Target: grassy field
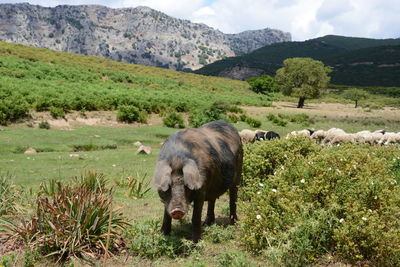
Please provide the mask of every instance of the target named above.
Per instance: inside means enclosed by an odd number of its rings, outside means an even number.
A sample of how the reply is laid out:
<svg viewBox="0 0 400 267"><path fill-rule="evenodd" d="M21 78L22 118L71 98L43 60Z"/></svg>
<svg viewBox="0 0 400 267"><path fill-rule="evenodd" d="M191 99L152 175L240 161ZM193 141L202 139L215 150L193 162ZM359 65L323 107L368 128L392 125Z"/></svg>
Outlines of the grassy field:
<svg viewBox="0 0 400 267"><path fill-rule="evenodd" d="M159 119L154 118L152 125L131 125L119 123L113 120L109 121L111 126L86 125L85 122L71 119L67 128L58 127L57 120L48 119L52 127L48 130L29 127L24 123L3 127L0 133L0 171L3 175L7 173L13 176L13 182L24 189L25 194L22 201L34 205L34 193L38 190L40 183L54 179L69 182L75 176L79 176L90 170L105 174L109 184L115 187L114 198L123 208L123 212L130 222L145 222L150 219L160 220L162 213L162 206L156 193L152 190L141 199L128 198L127 189L116 186L116 182L129 176L145 177L148 182L152 177L158 151L165 138L177 130L162 126ZM370 130L385 129L393 131L400 131L399 110L389 108L373 112L366 112L361 109L354 109L352 105L310 103L300 112L308 115L309 119L308 125L291 121L284 127L275 125L266 118L268 114L280 114L291 115L299 113L292 102L277 102L271 107L242 107L248 114L262 121L261 129L274 130L283 136L291 131L305 128L324 129L339 127L349 132L354 132L366 129ZM157 258L152 260L144 258L123 256L112 259L106 265L120 266L231 266L220 263L233 255L246 265L233 265L237 266L269 266L268 261L245 251L240 245L234 230L230 229L230 233L234 237L224 242L216 244L210 241L212 234L204 234L203 249L184 256L173 259L166 257ZM228 202L224 195L217 203L216 211L219 227L217 231L223 232L227 219L225 212ZM182 225L175 224L176 235L186 238L190 232L189 221L185 220ZM136 140L153 148L152 155L136 155ZM98 147L93 151L73 151L76 146ZM22 154L30 146L41 152L34 154ZM247 124L240 122L234 125L237 129L250 128ZM330 266L343 266L339 263L330 264ZM320 261L329 263L329 258ZM104 112L103 117L110 116ZM46 116L42 113L36 116ZM110 147L114 149L101 149ZM178 230L184 228L183 232Z"/></svg>
<svg viewBox="0 0 400 267"><path fill-rule="evenodd" d="M76 184L77 178L87 175L89 170L106 176L108 186L114 188L112 196L128 221L136 227L126 233L134 237L135 231L144 233L140 236L131 239L149 247L142 247L138 250L150 257L135 256L128 252L110 259L95 260L94 265L116 266L276 266L264 256L257 256L249 252L243 246L238 227L227 227L227 195L222 196L216 205L217 227L206 228L201 243L195 248L188 246L186 241L190 236L190 223L188 218L173 225L173 236L179 237L156 245L151 242L163 239L158 235L159 223L162 216L163 207L156 192L152 189L141 198L129 195L128 187L120 185L132 178L143 179L146 189L153 175L157 155L163 141L178 129L163 127L162 117L171 112L180 112L188 126L188 118L200 108L200 115L209 112L206 108L218 100L241 108L247 115L260 121L260 129L277 131L283 138L289 132L306 128L323 129L338 127L348 132L383 129L396 132L400 131L400 114L398 97L391 95L397 88L388 89L386 94L372 94L370 98L361 103L362 107L355 109L352 103L341 98L339 90L324 95L319 99L307 101L304 110L295 108L296 98L284 98L279 95L258 95L248 89L248 84L240 81L175 72L163 69L121 63L99 58L64 53L0 42L0 125L0 174L15 185L17 192L16 206L23 217L30 217L36 210L37 193L41 191L41 184L56 180L68 185ZM134 106L147 115L147 122L127 124L117 120L120 106ZM55 265L52 261L33 256L25 251L12 254L20 266L34 266ZM328 252L314 262L323 266L345 266L339 258L332 258ZM151 155L136 154L136 140L152 148ZM1 252L7 245L0 244L0 265L10 265L15 259L1 257ZM239 206L239 217L246 216L245 201L240 201ZM241 121L233 125L238 129L255 129ZM39 124L46 121L51 129L40 129ZM80 266L88 263L73 259L71 264ZM29 148L37 149L37 154L23 154ZM279 123L271 121L271 117L276 117ZM164 251L164 256L157 255L158 251ZM185 251L176 255L174 250ZM282 102L270 102L280 98Z"/></svg>

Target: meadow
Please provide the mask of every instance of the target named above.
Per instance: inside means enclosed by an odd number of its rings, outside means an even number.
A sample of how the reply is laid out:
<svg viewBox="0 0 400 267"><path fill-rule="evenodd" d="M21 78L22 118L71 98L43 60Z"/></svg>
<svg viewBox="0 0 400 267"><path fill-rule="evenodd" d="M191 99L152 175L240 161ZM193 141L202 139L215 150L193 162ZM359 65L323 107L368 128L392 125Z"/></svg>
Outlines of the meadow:
<svg viewBox="0 0 400 267"><path fill-rule="evenodd" d="M0 266L31 266L58 265L63 262L68 266L104 265L109 266L339 266L363 265L394 266L399 263L398 220L399 209L400 157L397 146L386 147L346 145L334 148L322 148L309 140L297 139L255 143L245 147L244 183L239 190L239 224L228 227L228 198L224 194L216 203L216 225L204 228L203 240L195 246L190 242L190 222L188 218L174 223L172 236L166 239L159 232L163 208L156 191L149 189L158 152L163 141L178 129L163 126L164 115L174 112L182 116L186 127L190 127L192 113L204 113L211 117L223 109L222 118L229 119L238 130L260 128L277 132L283 137L289 132L306 128L323 129L338 127L348 132L383 130L400 132L400 111L395 98L380 94L363 102L359 108L339 97L341 92L331 92L316 100L306 102L306 107L301 110L295 108L296 99L273 95L259 95L251 92L246 82L174 72L168 70L125 64L97 58L0 43L0 113L2 121L0 129L0 237ZM98 230L104 234L93 234L84 239L95 242L88 255L81 251L82 244L61 247L56 243L67 244L71 242L70 233L64 235L65 225L74 225L64 214L55 217L57 199L68 199L73 207L79 209L76 194L82 197L82 203L102 220L89 221L87 231ZM147 122L124 123L118 120L119 108L133 106L146 114ZM153 149L151 155L137 154L137 140ZM3 234L11 230L20 237L19 242L6 242ZM252 120L233 120L232 114L238 117L244 114L262 125L255 127ZM111 226L115 226L109 249L102 243L111 232ZM95 210L84 200L97 201L103 209ZM39 153L23 154L29 148L34 148ZM364 227L359 231L357 219L361 219ZM35 227L35 218L45 223ZM330 168L339 171L334 175L327 172ZM76 186L90 191L78 192ZM49 127L39 127L45 121ZM341 224L347 219L352 224ZM278 188L280 200L275 197ZM55 240L54 246L45 246Z"/></svg>

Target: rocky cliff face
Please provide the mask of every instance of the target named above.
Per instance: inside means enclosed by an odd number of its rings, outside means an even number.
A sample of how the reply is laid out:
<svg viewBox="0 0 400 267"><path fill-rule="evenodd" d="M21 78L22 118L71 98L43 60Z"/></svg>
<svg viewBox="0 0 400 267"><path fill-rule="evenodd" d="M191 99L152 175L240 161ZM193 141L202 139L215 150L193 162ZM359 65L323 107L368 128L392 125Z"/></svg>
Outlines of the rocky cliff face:
<svg viewBox="0 0 400 267"><path fill-rule="evenodd" d="M194 70L222 58L245 54L263 46L278 42L291 41L291 35L278 30L268 29L253 31L248 31L237 34L225 34L204 24L192 23L190 21L173 18L155 10L145 7L114 9L96 5L74 6L58 6L54 8L49 8L22 3L24 4L0 4L0 40L10 42L68 52L99 56L130 63L156 66L179 70L188 69Z"/></svg>

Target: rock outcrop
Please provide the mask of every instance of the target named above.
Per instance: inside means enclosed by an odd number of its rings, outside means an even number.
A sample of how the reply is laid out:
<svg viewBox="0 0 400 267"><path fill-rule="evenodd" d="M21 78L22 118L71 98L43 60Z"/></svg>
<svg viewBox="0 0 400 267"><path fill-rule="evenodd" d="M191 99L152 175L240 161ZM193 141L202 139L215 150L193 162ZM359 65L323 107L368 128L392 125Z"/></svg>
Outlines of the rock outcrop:
<svg viewBox="0 0 400 267"><path fill-rule="evenodd" d="M63 5L50 8L22 3L20 4L0 4L0 40L10 42L62 51L89 55L100 56L124 62L163 67L178 70L190 69L194 70L220 59L245 54L263 46L278 42L285 42L291 40L290 34L278 30L268 29L252 31L247 31L237 34L225 34L206 25L171 17L161 12L145 7L113 9L97 5L89 5L73 6Z"/></svg>

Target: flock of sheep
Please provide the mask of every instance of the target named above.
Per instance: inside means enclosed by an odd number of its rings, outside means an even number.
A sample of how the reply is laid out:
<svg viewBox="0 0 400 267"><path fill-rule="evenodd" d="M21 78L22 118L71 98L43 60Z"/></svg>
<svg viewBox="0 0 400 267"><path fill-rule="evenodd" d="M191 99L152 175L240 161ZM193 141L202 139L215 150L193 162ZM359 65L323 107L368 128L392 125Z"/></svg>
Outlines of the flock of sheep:
<svg viewBox="0 0 400 267"><path fill-rule="evenodd" d="M305 136L315 140L322 145L326 146L330 146L339 145L342 143L363 143L385 145L400 143L400 132L397 133L393 132L388 132L384 130L379 130L372 132L367 130L354 133L347 133L343 130L338 128L332 128L328 130L319 130L315 131L308 129L298 131L294 131L288 134L285 138L288 138L301 135L301 136ZM258 130L254 131L245 129L239 132L243 144L261 140L279 138L279 135L274 132L270 131L266 131ZM264 138L259 138L261 132ZM272 138L267 138L270 136L276 136ZM275 135L268 134L266 133L274 133Z"/></svg>

